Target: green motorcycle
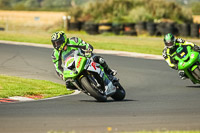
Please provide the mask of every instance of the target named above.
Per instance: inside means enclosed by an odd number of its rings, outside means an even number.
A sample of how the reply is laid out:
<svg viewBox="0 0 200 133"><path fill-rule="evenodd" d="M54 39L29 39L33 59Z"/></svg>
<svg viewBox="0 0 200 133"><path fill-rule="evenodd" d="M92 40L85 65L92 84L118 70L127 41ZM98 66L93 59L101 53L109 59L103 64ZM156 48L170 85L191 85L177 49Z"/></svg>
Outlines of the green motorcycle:
<svg viewBox="0 0 200 133"><path fill-rule="evenodd" d="M176 51L176 55L175 53L174 58L177 62L178 60L178 68L179 70L183 70L187 76L194 84L199 83L200 83L200 56L199 52L194 51L191 47L192 46L187 46L181 45L183 46L179 46Z"/></svg>
<svg viewBox="0 0 200 133"><path fill-rule="evenodd" d="M111 75L107 75L104 71L104 68L99 64L93 61L93 59L91 56L90 58L86 57L84 52L80 49L71 52L63 58L62 65L64 69L63 75L65 79L69 79L70 81L78 90L83 92L90 96L94 97L97 101L103 102L107 101L107 98L110 97L117 101L122 101L125 97L125 92L124 88L120 85L119 81L120 80L115 77Z"/></svg>

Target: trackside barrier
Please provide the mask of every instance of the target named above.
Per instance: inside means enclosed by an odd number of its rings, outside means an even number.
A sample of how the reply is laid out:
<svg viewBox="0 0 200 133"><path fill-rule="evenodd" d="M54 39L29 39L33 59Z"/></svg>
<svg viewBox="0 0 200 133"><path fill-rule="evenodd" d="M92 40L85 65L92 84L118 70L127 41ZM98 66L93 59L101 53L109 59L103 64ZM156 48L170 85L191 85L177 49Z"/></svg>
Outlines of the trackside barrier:
<svg viewBox="0 0 200 133"><path fill-rule="evenodd" d="M127 35L135 35L136 37L137 34L135 26L135 23L127 23L125 24L121 24L123 25L123 29L122 34Z"/></svg>
<svg viewBox="0 0 200 133"><path fill-rule="evenodd" d="M164 35L168 33L172 33L177 36L191 37L200 38L200 25L198 24L192 23L190 24L186 23L182 24L172 23L156 23L150 22L130 23L123 23L125 24L119 23L96 23L88 22L82 23L78 22L80 23L73 23L69 25L69 30L84 30L89 34L101 34L106 32L113 33L117 35L123 34L124 35L129 35L134 36L144 34L148 34L151 36L160 36Z"/></svg>
<svg viewBox="0 0 200 133"><path fill-rule="evenodd" d="M199 37L199 24L192 24L190 25L191 27L191 31L190 29L191 33L191 37Z"/></svg>
<svg viewBox="0 0 200 133"><path fill-rule="evenodd" d="M101 33L112 32L112 23L99 23L101 24L97 24L99 25L98 30L99 28L99 33Z"/></svg>
<svg viewBox="0 0 200 133"><path fill-rule="evenodd" d="M4 31L5 29L6 28L0 27L0 31Z"/></svg>

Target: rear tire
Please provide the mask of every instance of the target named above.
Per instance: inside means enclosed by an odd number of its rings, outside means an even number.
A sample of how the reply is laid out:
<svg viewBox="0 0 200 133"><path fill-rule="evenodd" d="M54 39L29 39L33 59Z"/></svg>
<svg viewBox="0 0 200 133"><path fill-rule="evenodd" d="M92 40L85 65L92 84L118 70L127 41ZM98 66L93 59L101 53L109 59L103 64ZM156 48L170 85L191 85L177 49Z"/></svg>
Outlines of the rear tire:
<svg viewBox="0 0 200 133"><path fill-rule="evenodd" d="M119 82L115 83L118 84L114 86L116 86L116 90L115 94L111 96L115 101L122 101L125 97L126 93L124 89Z"/></svg>
<svg viewBox="0 0 200 133"><path fill-rule="evenodd" d="M82 85L84 88L85 89L89 92L91 96L95 98L97 101L102 102L106 102L107 100L107 99L106 95L103 95L93 88L89 81L88 81L87 77L82 77L80 81Z"/></svg>

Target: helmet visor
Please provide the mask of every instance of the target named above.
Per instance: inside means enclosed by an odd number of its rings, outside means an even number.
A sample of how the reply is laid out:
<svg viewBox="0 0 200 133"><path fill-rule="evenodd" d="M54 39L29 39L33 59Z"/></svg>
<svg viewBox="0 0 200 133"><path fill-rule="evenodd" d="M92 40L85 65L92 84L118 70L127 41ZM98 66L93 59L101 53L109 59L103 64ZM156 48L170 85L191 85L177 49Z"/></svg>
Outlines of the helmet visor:
<svg viewBox="0 0 200 133"><path fill-rule="evenodd" d="M64 42L64 40L62 39L56 41L52 41L54 48L58 50L60 47Z"/></svg>
<svg viewBox="0 0 200 133"><path fill-rule="evenodd" d="M175 43L171 42L167 43L166 41L165 45L168 47L174 46L172 45Z"/></svg>

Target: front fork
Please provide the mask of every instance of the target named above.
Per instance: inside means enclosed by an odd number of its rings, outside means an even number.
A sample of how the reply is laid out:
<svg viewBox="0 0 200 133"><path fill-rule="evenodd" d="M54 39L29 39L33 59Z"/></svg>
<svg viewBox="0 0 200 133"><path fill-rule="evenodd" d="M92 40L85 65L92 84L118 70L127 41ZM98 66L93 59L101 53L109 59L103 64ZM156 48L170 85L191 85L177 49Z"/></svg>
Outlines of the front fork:
<svg viewBox="0 0 200 133"><path fill-rule="evenodd" d="M70 82L80 91L84 90L82 89L81 88L78 82L76 81L78 80L70 79Z"/></svg>
<svg viewBox="0 0 200 133"><path fill-rule="evenodd" d="M101 86L98 82L94 77L92 74L88 73L87 77L89 80L93 85L93 87L94 87L99 90L99 92L103 93L104 91L105 90L100 91L99 89ZM89 95L87 91L81 87L80 82L77 81L77 79L70 79L70 81L78 90L83 92ZM81 75L78 79L80 80L82 76L83 76L85 75Z"/></svg>
<svg viewBox="0 0 200 133"><path fill-rule="evenodd" d="M110 79L108 76L104 75L102 75L104 76L100 78L102 78L103 82L103 84L100 82L101 83L97 82L102 79L97 79L96 79L93 74L90 74L89 72L88 77L88 78L93 85L94 88L102 94L105 94L106 96L110 96L114 94L116 92L116 88L113 83L114 79L116 79L114 76L112 79L111 81Z"/></svg>
<svg viewBox="0 0 200 133"><path fill-rule="evenodd" d="M101 87L101 86L95 78L94 75L90 74L87 76L89 80L90 80L92 84L98 88Z"/></svg>
<svg viewBox="0 0 200 133"><path fill-rule="evenodd" d="M199 83L200 81L193 76L192 73L194 73L194 71L196 68L200 68L197 66L200 64L195 64L195 65L183 71L185 72L185 73L193 83L194 84Z"/></svg>

